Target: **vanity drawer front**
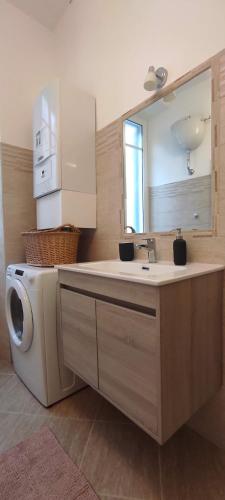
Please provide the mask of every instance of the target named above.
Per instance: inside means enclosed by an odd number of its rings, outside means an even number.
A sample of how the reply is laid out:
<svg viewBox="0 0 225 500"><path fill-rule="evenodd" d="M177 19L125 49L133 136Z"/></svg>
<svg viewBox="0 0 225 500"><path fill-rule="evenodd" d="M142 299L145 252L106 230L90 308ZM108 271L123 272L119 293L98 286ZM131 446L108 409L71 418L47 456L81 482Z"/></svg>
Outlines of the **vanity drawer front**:
<svg viewBox="0 0 225 500"><path fill-rule="evenodd" d="M157 314L159 293L157 287L121 280L91 275L83 273L59 270L59 281L61 285L71 287L80 291L84 291L95 296L100 299L107 296L110 299L118 299L124 302L140 305L140 306L155 309Z"/></svg>
<svg viewBox="0 0 225 500"><path fill-rule="evenodd" d="M145 428L156 434L158 429L158 399L159 367L159 342L156 325L158 321L153 317L118 306L105 303L100 301L96 301L98 341L99 381L99 389L104 394L132 419L139 423Z"/></svg>
<svg viewBox="0 0 225 500"><path fill-rule="evenodd" d="M82 378L93 386L97 388L98 384L97 353L96 328L95 299L65 289L61 289L61 328L63 345L64 361L65 365Z"/></svg>

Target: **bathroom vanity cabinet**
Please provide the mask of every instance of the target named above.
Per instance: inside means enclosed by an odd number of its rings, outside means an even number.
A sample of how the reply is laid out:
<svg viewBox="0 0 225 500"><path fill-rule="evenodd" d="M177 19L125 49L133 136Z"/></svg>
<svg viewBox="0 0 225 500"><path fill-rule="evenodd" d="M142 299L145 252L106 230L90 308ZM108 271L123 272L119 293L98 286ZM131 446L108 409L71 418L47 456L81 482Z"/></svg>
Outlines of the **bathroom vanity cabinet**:
<svg viewBox="0 0 225 500"><path fill-rule="evenodd" d="M222 382L221 358L222 326L222 290L223 270L175 282L161 286L156 286L61 270L59 270L60 332L63 348L64 364L128 416L154 438L162 444L210 398L216 393Z"/></svg>

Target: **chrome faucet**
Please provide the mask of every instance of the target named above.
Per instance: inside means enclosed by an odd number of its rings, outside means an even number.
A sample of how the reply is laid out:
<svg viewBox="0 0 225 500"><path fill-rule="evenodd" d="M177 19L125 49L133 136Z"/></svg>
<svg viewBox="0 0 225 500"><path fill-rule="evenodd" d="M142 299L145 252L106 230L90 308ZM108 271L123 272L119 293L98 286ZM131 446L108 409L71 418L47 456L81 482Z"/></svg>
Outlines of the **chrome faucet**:
<svg viewBox="0 0 225 500"><path fill-rule="evenodd" d="M145 240L146 242L146 244L136 244L136 248L141 249L141 248L145 248L147 251L148 255L148 259L149 263L155 263L157 262L156 253L156 242L155 238L149 238Z"/></svg>
<svg viewBox="0 0 225 500"><path fill-rule="evenodd" d="M136 233L136 230L132 227L134 226L127 225L126 227L125 225L124 231L127 232L128 232L127 229L129 229L131 233Z"/></svg>

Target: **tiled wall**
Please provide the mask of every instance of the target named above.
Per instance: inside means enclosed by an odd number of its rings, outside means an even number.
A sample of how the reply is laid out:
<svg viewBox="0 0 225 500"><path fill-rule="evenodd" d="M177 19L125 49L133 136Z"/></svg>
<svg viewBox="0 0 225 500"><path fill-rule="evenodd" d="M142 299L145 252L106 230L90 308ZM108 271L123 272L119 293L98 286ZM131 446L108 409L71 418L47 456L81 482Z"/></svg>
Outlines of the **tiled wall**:
<svg viewBox="0 0 225 500"><path fill-rule="evenodd" d="M123 202L122 195L123 188L122 173L122 120L119 119L97 133L97 162L97 232L87 232L83 234L80 250L80 260L95 260L118 258L118 243L122 236L121 227ZM195 235L187 237L188 251L188 257L189 261L220 263L225 263L225 54L219 58L219 81L216 98L217 114L215 150L214 164L217 175L217 187L218 191L217 204L215 211L215 218L217 230L216 235ZM191 425L203 435L225 448L225 384L214 399L210 402L192 418ZM158 258L165 260L172 260L172 242L175 236L165 235L158 235L156 239ZM224 337L223 372L225 376L225 327L224 330ZM225 326L225 296L223 313Z"/></svg>
<svg viewBox="0 0 225 500"><path fill-rule="evenodd" d="M0 182L0 203L1 207L0 228L0 357L10 359L10 353L8 337L8 333L5 320L5 311L4 307L5 299L5 268L10 263L24 262L24 249L21 234L22 231L35 227L36 223L35 202L32 197L32 151L5 144L0 144L0 157L1 161Z"/></svg>
<svg viewBox="0 0 225 500"><path fill-rule="evenodd" d="M149 187L149 221L150 231L155 232L169 231L172 229L180 227L187 230L198 229L207 230L212 228L211 211L211 175L198 176L200 177L189 178L185 180L162 185Z"/></svg>
<svg viewBox="0 0 225 500"><path fill-rule="evenodd" d="M4 284L5 274L5 243L4 234L3 211L3 203L2 180L3 167L2 152L2 146L0 143L0 357L8 359L10 354L9 350L9 346L8 337L6 329L4 307L4 298L5 288Z"/></svg>

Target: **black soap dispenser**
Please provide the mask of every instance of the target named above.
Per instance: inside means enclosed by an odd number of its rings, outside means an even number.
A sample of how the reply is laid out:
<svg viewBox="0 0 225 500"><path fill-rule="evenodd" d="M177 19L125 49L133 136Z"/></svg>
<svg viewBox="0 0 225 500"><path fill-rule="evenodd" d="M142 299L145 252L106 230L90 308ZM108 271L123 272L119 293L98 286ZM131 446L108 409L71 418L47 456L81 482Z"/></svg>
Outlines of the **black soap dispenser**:
<svg viewBox="0 0 225 500"><path fill-rule="evenodd" d="M173 243L173 247L174 263L176 265L186 265L187 257L187 251L186 242L183 238L182 231L181 233L181 228L177 228L177 233L176 238Z"/></svg>

